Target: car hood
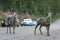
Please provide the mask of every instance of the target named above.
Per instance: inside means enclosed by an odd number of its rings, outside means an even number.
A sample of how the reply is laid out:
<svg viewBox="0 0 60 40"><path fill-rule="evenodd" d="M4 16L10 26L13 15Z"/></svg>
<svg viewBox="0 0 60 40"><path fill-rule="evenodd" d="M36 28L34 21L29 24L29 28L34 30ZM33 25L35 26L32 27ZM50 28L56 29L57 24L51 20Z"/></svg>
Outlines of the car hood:
<svg viewBox="0 0 60 40"><path fill-rule="evenodd" d="M20 22L23 23L33 23L28 21L22 21L24 22Z"/></svg>

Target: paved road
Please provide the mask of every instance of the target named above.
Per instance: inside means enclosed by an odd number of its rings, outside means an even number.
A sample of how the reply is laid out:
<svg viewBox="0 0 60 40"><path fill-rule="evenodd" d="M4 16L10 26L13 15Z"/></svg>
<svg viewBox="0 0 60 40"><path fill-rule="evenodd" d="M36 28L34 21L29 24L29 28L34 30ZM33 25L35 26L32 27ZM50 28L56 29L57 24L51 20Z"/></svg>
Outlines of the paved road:
<svg viewBox="0 0 60 40"><path fill-rule="evenodd" d="M37 29L37 35L34 35L34 27L36 26L26 26L20 27L16 27L16 33L15 34L11 33L13 34L8 33L7 35L6 31L6 27L2 27L4 28L0 27L0 40L60 40L60 19L59 19L56 21L52 24L51 23L50 30L50 35L52 36L47 36L46 32L46 28L44 27L42 28L43 34L43 35L40 34L38 28Z"/></svg>

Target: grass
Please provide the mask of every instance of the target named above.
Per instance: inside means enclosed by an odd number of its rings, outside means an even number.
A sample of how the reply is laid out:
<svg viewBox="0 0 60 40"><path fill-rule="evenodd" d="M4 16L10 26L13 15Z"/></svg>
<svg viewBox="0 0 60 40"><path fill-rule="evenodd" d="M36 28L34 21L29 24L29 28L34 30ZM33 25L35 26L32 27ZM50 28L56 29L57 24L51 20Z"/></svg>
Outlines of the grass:
<svg viewBox="0 0 60 40"><path fill-rule="evenodd" d="M53 16L51 19L51 23L52 23L58 19L59 19L59 16Z"/></svg>

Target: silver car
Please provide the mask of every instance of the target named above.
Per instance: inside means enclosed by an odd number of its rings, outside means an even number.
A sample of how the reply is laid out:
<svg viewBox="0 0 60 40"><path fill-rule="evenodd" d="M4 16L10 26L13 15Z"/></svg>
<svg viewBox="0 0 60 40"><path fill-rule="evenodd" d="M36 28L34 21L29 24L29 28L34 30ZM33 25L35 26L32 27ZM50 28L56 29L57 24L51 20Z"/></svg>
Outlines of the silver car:
<svg viewBox="0 0 60 40"><path fill-rule="evenodd" d="M32 19L28 19L30 18L26 19L23 19L22 23L21 21L21 26L28 26L26 25L31 26L36 25L38 23L36 21L32 21Z"/></svg>

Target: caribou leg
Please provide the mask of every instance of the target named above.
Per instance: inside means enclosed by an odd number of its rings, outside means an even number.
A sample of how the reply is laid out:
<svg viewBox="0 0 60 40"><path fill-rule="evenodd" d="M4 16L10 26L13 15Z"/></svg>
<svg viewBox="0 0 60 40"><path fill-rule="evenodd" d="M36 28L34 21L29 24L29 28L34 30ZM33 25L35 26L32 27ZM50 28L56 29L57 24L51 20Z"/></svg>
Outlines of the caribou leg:
<svg viewBox="0 0 60 40"><path fill-rule="evenodd" d="M7 28L7 34L8 32L8 26Z"/></svg>
<svg viewBox="0 0 60 40"><path fill-rule="evenodd" d="M37 24L35 28L34 33L36 36L36 30L39 24Z"/></svg>
<svg viewBox="0 0 60 40"><path fill-rule="evenodd" d="M9 30L11 34L11 27L9 27Z"/></svg>
<svg viewBox="0 0 60 40"><path fill-rule="evenodd" d="M39 30L41 34L42 35L43 35L42 30L41 32L42 25L41 27L40 25Z"/></svg>
<svg viewBox="0 0 60 40"><path fill-rule="evenodd" d="M51 27L48 26L46 27L47 31L47 36L50 36L49 32L49 28Z"/></svg>
<svg viewBox="0 0 60 40"><path fill-rule="evenodd" d="M13 27L13 34L15 34L15 27Z"/></svg>

